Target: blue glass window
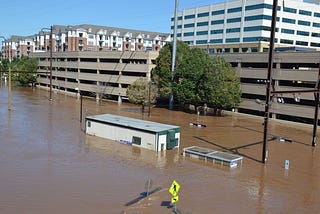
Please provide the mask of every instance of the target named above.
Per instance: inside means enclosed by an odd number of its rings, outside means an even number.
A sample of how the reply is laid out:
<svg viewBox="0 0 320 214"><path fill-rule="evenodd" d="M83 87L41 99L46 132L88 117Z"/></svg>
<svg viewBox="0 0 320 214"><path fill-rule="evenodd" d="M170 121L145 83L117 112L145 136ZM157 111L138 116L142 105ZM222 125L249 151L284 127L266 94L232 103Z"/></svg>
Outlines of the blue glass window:
<svg viewBox="0 0 320 214"><path fill-rule="evenodd" d="M209 16L209 12L204 12L206 13L201 13L197 14L197 17L208 17Z"/></svg>
<svg viewBox="0 0 320 214"><path fill-rule="evenodd" d="M191 28L195 26L194 23L189 23L191 24L186 24L185 23L184 28Z"/></svg>
<svg viewBox="0 0 320 214"><path fill-rule="evenodd" d="M226 33L231 33L240 32L240 28L228 28L227 30L226 28Z"/></svg>
<svg viewBox="0 0 320 214"><path fill-rule="evenodd" d="M294 34L294 30L290 29L283 29L285 28L281 29L281 33L290 34Z"/></svg>
<svg viewBox="0 0 320 214"><path fill-rule="evenodd" d="M226 41L226 43L233 43L240 42L240 38L227 38Z"/></svg>
<svg viewBox="0 0 320 214"><path fill-rule="evenodd" d="M320 47L320 43L317 43L311 42L310 46L311 45L313 47Z"/></svg>
<svg viewBox="0 0 320 214"><path fill-rule="evenodd" d="M225 11L223 10L218 10L216 11L212 11L212 15L217 15L224 14Z"/></svg>
<svg viewBox="0 0 320 214"><path fill-rule="evenodd" d="M222 20L215 20L211 21L211 25L221 24L225 23L224 22L223 18Z"/></svg>
<svg viewBox="0 0 320 214"><path fill-rule="evenodd" d="M207 40L198 40L197 39L196 44L207 44Z"/></svg>
<svg viewBox="0 0 320 214"><path fill-rule="evenodd" d="M220 29L216 30L211 30L211 32L209 33L214 34L222 34L223 33L223 29Z"/></svg>
<svg viewBox="0 0 320 214"><path fill-rule="evenodd" d="M208 35L208 31L198 31L196 34L197 36L204 35Z"/></svg>
<svg viewBox="0 0 320 214"><path fill-rule="evenodd" d="M285 44L293 44L293 40L284 39L280 39L280 43Z"/></svg>
<svg viewBox="0 0 320 214"><path fill-rule="evenodd" d="M270 31L271 29L271 27L267 26L252 26L250 27L245 27L244 30L245 32L252 31Z"/></svg>
<svg viewBox="0 0 320 214"><path fill-rule="evenodd" d="M298 23L299 25L310 26L311 23L308 21L298 20Z"/></svg>
<svg viewBox="0 0 320 214"><path fill-rule="evenodd" d="M313 24L313 28L314 27L320 28L320 23L318 23L314 22Z"/></svg>
<svg viewBox="0 0 320 214"><path fill-rule="evenodd" d="M194 32L186 32L182 35L186 37L189 36L194 36Z"/></svg>
<svg viewBox="0 0 320 214"><path fill-rule="evenodd" d="M224 41L221 39L213 39L209 41L211 42L210 43L214 44L221 43Z"/></svg>
<svg viewBox="0 0 320 214"><path fill-rule="evenodd" d="M227 19L227 23L230 23L241 22L241 18L240 17L238 18L233 18Z"/></svg>
<svg viewBox="0 0 320 214"><path fill-rule="evenodd" d="M231 8L227 10L228 13L241 12L242 11L242 7L237 7L235 8Z"/></svg>
<svg viewBox="0 0 320 214"><path fill-rule="evenodd" d="M182 16L180 16L179 15L178 20L182 20ZM173 18L172 16L171 21L174 21L174 17Z"/></svg>
<svg viewBox="0 0 320 214"><path fill-rule="evenodd" d="M293 14L297 13L297 9L287 7L283 7L283 11L286 12L291 13L295 13Z"/></svg>
<svg viewBox="0 0 320 214"><path fill-rule="evenodd" d="M299 14L309 16L313 15L312 14L312 12L310 11L303 10L299 10Z"/></svg>
<svg viewBox="0 0 320 214"><path fill-rule="evenodd" d="M263 19L268 20L272 20L272 16L266 15L255 15L253 16L249 16L245 17L245 21L262 20Z"/></svg>
<svg viewBox="0 0 320 214"><path fill-rule="evenodd" d="M320 13L314 12L314 17L320 17Z"/></svg>
<svg viewBox="0 0 320 214"><path fill-rule="evenodd" d="M309 36L309 32L303 31L299 31L298 29L297 34L298 35L305 36Z"/></svg>
<svg viewBox="0 0 320 214"><path fill-rule="evenodd" d="M314 37L320 37L320 33L312 33L311 36Z"/></svg>
<svg viewBox="0 0 320 214"><path fill-rule="evenodd" d="M263 4L251 5L247 6L246 5L245 10L253 10L265 8L268 9L272 9L272 5L271 4L267 4L261 3Z"/></svg>
<svg viewBox="0 0 320 214"><path fill-rule="evenodd" d="M187 19L191 19L195 18L195 15L193 13L192 15L188 15L184 16L185 21Z"/></svg>
<svg viewBox="0 0 320 214"><path fill-rule="evenodd" d="M283 18L282 17L282 22L286 23L295 24L296 23L295 19Z"/></svg>
<svg viewBox="0 0 320 214"><path fill-rule="evenodd" d="M308 42L304 41L296 41L296 45L307 46L308 46Z"/></svg>
<svg viewBox="0 0 320 214"><path fill-rule="evenodd" d="M177 28L178 29L182 29L182 25L178 25ZM174 29L174 26L171 26L171 29Z"/></svg>
<svg viewBox="0 0 320 214"><path fill-rule="evenodd" d="M198 27L203 26L208 26L209 24L209 22L198 22L197 25Z"/></svg>
<svg viewBox="0 0 320 214"><path fill-rule="evenodd" d="M243 42L256 42L263 41L268 42L271 40L269 38L261 37L244 37L243 40Z"/></svg>

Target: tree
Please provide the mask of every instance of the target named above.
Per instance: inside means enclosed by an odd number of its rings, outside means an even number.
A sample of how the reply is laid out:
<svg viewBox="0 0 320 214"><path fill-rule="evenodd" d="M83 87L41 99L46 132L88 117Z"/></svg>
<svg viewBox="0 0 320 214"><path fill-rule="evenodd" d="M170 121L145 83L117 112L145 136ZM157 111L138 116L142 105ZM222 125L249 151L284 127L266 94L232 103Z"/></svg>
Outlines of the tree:
<svg viewBox="0 0 320 214"><path fill-rule="evenodd" d="M15 81L19 83L19 84L23 86L27 86L28 84L36 82L37 75L34 73L36 72L38 67L38 63L37 59L33 58L25 57L20 58L22 59L14 59L10 64L10 66L13 72L17 72L13 75L13 81Z"/></svg>
<svg viewBox="0 0 320 214"><path fill-rule="evenodd" d="M149 104L153 104L156 102L157 92L158 89L156 85L151 83L150 81L147 81L147 79L143 77L140 77L127 88L126 94L128 98L131 103L144 105Z"/></svg>
<svg viewBox="0 0 320 214"><path fill-rule="evenodd" d="M231 67L230 63L226 62L222 57L215 57L211 58L206 52L198 48L190 48L178 41L177 50L177 61L174 73L173 93L175 98L180 105L191 104L197 106L205 104L216 109L230 109L239 105L241 100L241 95L240 80L236 75L235 70ZM171 65L171 58L172 42L163 47L164 51L159 53L159 56L156 61L156 66L154 74L154 77L162 91L170 92L172 91L166 88L170 87L171 75L171 70L169 69ZM162 96L165 94L161 93L159 94Z"/></svg>

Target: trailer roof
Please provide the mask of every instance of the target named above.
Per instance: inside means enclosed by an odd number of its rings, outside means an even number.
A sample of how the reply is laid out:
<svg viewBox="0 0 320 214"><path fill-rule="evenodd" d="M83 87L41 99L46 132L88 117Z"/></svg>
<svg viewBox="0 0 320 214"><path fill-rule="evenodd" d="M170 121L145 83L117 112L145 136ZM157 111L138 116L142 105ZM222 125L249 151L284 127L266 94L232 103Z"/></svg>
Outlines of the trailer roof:
<svg viewBox="0 0 320 214"><path fill-rule="evenodd" d="M138 119L117 115L109 114L104 114L100 115L88 116L85 118L88 120L109 124L112 124L123 127L127 127L127 128L143 130L145 131L159 133L157 132L166 131L172 129L180 129L180 127L179 126L171 125L160 123L149 121Z"/></svg>

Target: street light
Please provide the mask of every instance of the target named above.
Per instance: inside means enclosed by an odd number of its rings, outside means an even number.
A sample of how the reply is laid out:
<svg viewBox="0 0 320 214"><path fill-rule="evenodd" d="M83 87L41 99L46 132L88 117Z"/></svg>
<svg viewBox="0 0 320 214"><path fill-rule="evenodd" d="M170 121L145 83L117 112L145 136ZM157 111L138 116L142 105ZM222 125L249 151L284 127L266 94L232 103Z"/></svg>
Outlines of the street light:
<svg viewBox="0 0 320 214"><path fill-rule="evenodd" d="M52 101L52 62L53 46L53 40L52 42L53 36L53 28L52 26L49 28L43 28L42 27L41 32L43 32L43 30L50 30L50 95L49 100Z"/></svg>
<svg viewBox="0 0 320 214"><path fill-rule="evenodd" d="M8 111L11 111L11 69L10 64L9 64L8 69ZM9 63L10 63L11 62L10 55L10 48L8 48L8 53ZM6 42L6 38L4 36L0 36L0 38L3 38Z"/></svg>

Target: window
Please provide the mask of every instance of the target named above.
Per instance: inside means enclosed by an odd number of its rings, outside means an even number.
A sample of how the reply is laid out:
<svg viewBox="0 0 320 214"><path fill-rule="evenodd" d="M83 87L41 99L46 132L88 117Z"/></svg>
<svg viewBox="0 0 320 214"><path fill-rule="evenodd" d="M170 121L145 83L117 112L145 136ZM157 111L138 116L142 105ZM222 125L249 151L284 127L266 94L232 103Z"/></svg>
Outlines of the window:
<svg viewBox="0 0 320 214"><path fill-rule="evenodd" d="M197 39L196 44L207 44L208 43L207 40L198 40Z"/></svg>
<svg viewBox="0 0 320 214"><path fill-rule="evenodd" d="M240 32L240 28L228 28L227 30L226 28L226 33L231 33Z"/></svg>
<svg viewBox="0 0 320 214"><path fill-rule="evenodd" d="M314 17L320 17L320 13L314 12Z"/></svg>
<svg viewBox="0 0 320 214"><path fill-rule="evenodd" d="M267 4L261 3L263 4L251 5L247 6L246 5L245 10L253 10L266 8L267 9L272 9L272 5L268 4Z"/></svg>
<svg viewBox="0 0 320 214"><path fill-rule="evenodd" d="M298 20L298 25L310 26L310 22L308 21Z"/></svg>
<svg viewBox="0 0 320 214"><path fill-rule="evenodd" d="M263 41L268 42L271 40L269 38L261 37L244 37L243 40L243 42L258 42Z"/></svg>
<svg viewBox="0 0 320 214"><path fill-rule="evenodd" d="M87 123L87 127L89 127L90 129L91 125L91 121L88 121Z"/></svg>
<svg viewBox="0 0 320 214"><path fill-rule="evenodd" d="M282 18L282 22L291 24L295 24L297 22L293 19L285 18Z"/></svg>
<svg viewBox="0 0 320 214"><path fill-rule="evenodd" d="M209 12L204 12L206 13L200 13L196 16L199 18L200 17L208 17L209 16Z"/></svg>
<svg viewBox="0 0 320 214"><path fill-rule="evenodd" d="M216 30L211 30L210 34L222 34L223 33L223 29L220 29Z"/></svg>
<svg viewBox="0 0 320 214"><path fill-rule="evenodd" d="M194 23L189 23L191 24L186 24L185 23L184 28L191 28L195 26Z"/></svg>
<svg viewBox="0 0 320 214"><path fill-rule="evenodd" d="M309 32L303 31L299 31L298 29L297 34L298 35L305 36L309 36Z"/></svg>
<svg viewBox="0 0 320 214"><path fill-rule="evenodd" d="M285 44L293 44L293 40L284 39L280 39L280 43Z"/></svg>
<svg viewBox="0 0 320 214"><path fill-rule="evenodd" d="M252 31L270 31L271 29L271 27L265 26L252 26L250 27L245 27L244 30L245 32Z"/></svg>
<svg viewBox="0 0 320 214"><path fill-rule="evenodd" d="M307 46L308 46L308 42L302 41L296 41L296 45Z"/></svg>
<svg viewBox="0 0 320 214"><path fill-rule="evenodd" d="M181 33L177 33L177 37L181 37L182 34Z"/></svg>
<svg viewBox="0 0 320 214"><path fill-rule="evenodd" d="M314 47L320 47L320 43L317 43L311 42L311 46Z"/></svg>
<svg viewBox="0 0 320 214"><path fill-rule="evenodd" d="M230 23L241 22L241 18L240 17L238 18L233 18L227 19L227 23Z"/></svg>
<svg viewBox="0 0 320 214"><path fill-rule="evenodd" d="M182 20L182 16L180 16L179 15L178 20ZM173 18L172 16L171 21L174 21L174 17Z"/></svg>
<svg viewBox="0 0 320 214"><path fill-rule="evenodd" d="M235 8L231 8L226 11L229 13L241 12L242 11L242 7L237 7Z"/></svg>
<svg viewBox="0 0 320 214"><path fill-rule="evenodd" d="M211 25L223 24L224 22L223 18L222 20L215 20L211 21Z"/></svg>
<svg viewBox="0 0 320 214"><path fill-rule="evenodd" d="M221 39L212 39L214 40L210 40L210 43L214 44L221 43L224 41Z"/></svg>
<svg viewBox="0 0 320 214"><path fill-rule="evenodd" d="M208 26L209 24L209 22L198 22L197 25L198 27L203 26Z"/></svg>
<svg viewBox="0 0 320 214"><path fill-rule="evenodd" d="M283 7L283 11L286 12L291 13L295 13L293 14L297 13L297 10L293 8L285 7Z"/></svg>
<svg viewBox="0 0 320 214"><path fill-rule="evenodd" d="M240 39L238 38L227 38L226 41L226 43L233 43L240 42Z"/></svg>
<svg viewBox="0 0 320 214"><path fill-rule="evenodd" d="M192 15L188 15L184 16L185 21L187 19L191 19L195 18L195 15L193 13Z"/></svg>
<svg viewBox="0 0 320 214"><path fill-rule="evenodd" d="M141 138L139 137L133 136L132 139L132 143L137 145L141 145Z"/></svg>
<svg viewBox="0 0 320 214"><path fill-rule="evenodd" d="M313 15L312 14L312 12L310 11L303 10L299 10L299 14L309 16Z"/></svg>
<svg viewBox="0 0 320 214"><path fill-rule="evenodd" d="M208 31L198 31L196 34L197 36L204 35L208 35Z"/></svg>
<svg viewBox="0 0 320 214"><path fill-rule="evenodd" d="M245 21L263 20L261 19L265 20L272 20L272 16L266 15L255 15L253 16L249 16L245 17Z"/></svg>
<svg viewBox="0 0 320 214"><path fill-rule="evenodd" d="M318 37L319 38L320 37L320 33L314 33L314 32L310 35L313 37Z"/></svg>
<svg viewBox="0 0 320 214"><path fill-rule="evenodd" d="M285 28L281 29L281 33L290 34L294 34L294 30L290 29L283 29Z"/></svg>
<svg viewBox="0 0 320 214"><path fill-rule="evenodd" d="M187 33L183 33L183 36L194 36L194 32L185 32Z"/></svg>
<svg viewBox="0 0 320 214"><path fill-rule="evenodd" d="M217 15L224 14L224 10L220 10L216 11L212 11L212 15Z"/></svg>
<svg viewBox="0 0 320 214"><path fill-rule="evenodd" d="M313 24L313 28L314 27L320 28L320 23L318 23L314 22Z"/></svg>

